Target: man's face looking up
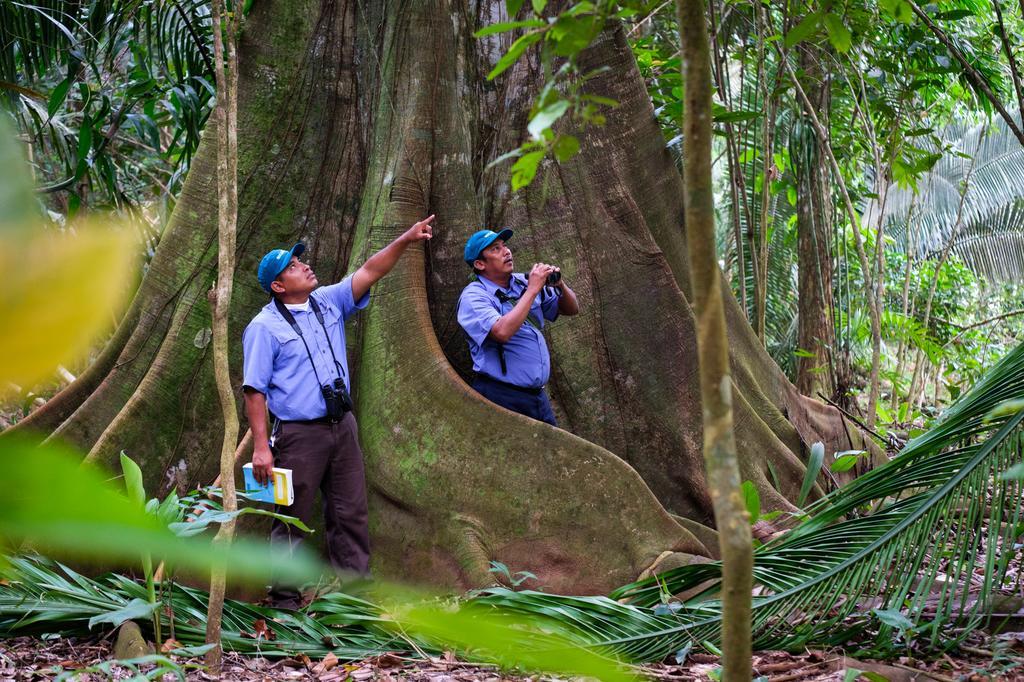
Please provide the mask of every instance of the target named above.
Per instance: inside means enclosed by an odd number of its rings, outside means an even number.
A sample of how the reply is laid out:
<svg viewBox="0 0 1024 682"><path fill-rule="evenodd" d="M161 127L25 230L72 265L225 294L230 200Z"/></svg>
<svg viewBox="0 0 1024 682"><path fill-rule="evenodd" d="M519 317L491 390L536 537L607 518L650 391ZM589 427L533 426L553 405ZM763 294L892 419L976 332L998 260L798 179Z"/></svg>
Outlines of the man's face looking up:
<svg viewBox="0 0 1024 682"><path fill-rule="evenodd" d="M474 267L485 277L493 281L503 280L513 272L513 262L512 253L502 239L498 239L482 251L479 257L474 263Z"/></svg>
<svg viewBox="0 0 1024 682"><path fill-rule="evenodd" d="M279 295L285 295L290 297L307 295L315 289L318 284L318 280L310 266L293 256L290 262L274 281L271 285L272 291Z"/></svg>

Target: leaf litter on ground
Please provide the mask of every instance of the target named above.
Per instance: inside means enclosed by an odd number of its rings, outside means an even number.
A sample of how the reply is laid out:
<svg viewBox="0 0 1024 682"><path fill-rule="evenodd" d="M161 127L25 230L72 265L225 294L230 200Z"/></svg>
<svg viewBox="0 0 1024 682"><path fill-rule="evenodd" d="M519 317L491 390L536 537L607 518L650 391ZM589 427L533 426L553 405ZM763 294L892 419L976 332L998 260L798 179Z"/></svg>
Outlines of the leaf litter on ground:
<svg viewBox="0 0 1024 682"><path fill-rule="evenodd" d="M223 672L218 679L203 667L201 657L167 656L179 669L159 672L157 663L134 664L138 672L126 665L112 664L111 637L43 637L0 638L0 679L16 682L64 677L82 682L111 679L142 678L196 682L223 679L251 682L269 680L315 680L322 682L410 680L416 682L540 682L567 679L549 676L516 674L493 666L461 662L449 653L424 660L387 652L361 661L343 662L331 653L319 660L303 655L282 659L270 659L225 652ZM848 658L854 651L808 651L798 654L778 651L756 652L752 661L754 678L769 682L841 682L847 679L872 680L936 680L941 681L1024 680L1024 671L1014 666L1024 655L1024 632L991 636L978 632L958 655L946 655L928 663L903 656L890 661L865 661ZM683 665L668 663L646 665L636 670L640 679L704 682L718 679L720 659L711 654L691 653ZM869 675L849 677L853 669ZM99 670L104 663L108 671Z"/></svg>

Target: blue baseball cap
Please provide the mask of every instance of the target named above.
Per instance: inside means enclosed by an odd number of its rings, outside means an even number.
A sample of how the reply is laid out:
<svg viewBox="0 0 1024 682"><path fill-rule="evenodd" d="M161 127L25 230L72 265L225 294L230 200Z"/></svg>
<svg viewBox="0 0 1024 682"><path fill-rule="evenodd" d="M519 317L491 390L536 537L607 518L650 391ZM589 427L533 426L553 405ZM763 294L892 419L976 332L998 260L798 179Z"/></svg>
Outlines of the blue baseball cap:
<svg viewBox="0 0 1024 682"><path fill-rule="evenodd" d="M277 249L271 251L264 256L259 265L257 276L261 287L268 293L272 293L271 284L291 261L292 257L301 257L306 248L304 243L300 242L294 245L291 250Z"/></svg>
<svg viewBox="0 0 1024 682"><path fill-rule="evenodd" d="M513 235L513 231L509 229L504 229L499 232L495 232L491 230L486 229L475 232L467 241L464 250L464 259L467 264L472 265L475 260L478 259L482 251L488 247L495 241L499 239L507 242Z"/></svg>

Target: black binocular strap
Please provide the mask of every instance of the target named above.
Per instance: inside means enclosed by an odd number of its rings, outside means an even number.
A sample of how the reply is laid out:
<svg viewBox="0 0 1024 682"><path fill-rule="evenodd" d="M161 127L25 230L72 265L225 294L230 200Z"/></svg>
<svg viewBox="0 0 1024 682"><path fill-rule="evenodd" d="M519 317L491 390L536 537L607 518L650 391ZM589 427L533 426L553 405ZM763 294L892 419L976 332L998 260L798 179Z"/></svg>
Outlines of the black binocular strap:
<svg viewBox="0 0 1024 682"><path fill-rule="evenodd" d="M311 353L302 331L291 312L280 300L275 297L274 302L279 312L289 324L299 337L303 344L319 385L324 385L320 379ZM336 368L340 378L344 379L344 372L342 366L337 359L325 323L322 313L314 298L310 297L308 300L316 318L324 331L326 341Z"/></svg>

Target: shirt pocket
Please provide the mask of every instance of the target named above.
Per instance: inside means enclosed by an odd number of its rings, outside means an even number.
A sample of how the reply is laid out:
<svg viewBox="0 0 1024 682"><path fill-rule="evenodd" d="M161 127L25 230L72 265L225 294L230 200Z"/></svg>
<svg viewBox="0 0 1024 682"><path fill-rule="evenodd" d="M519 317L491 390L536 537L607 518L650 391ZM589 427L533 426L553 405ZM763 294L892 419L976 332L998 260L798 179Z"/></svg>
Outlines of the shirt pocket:
<svg viewBox="0 0 1024 682"><path fill-rule="evenodd" d="M275 370L285 366L292 366L298 359L305 359L306 354L303 346L303 342L293 329L289 327L286 328L274 330L273 334L279 346L275 363Z"/></svg>

